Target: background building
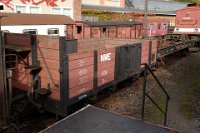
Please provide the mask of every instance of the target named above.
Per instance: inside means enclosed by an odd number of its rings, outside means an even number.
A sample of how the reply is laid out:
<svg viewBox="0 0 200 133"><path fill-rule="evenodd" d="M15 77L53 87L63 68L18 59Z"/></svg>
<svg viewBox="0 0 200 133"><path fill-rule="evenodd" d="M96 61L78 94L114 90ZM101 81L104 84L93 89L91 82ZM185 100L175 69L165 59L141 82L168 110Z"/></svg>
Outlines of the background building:
<svg viewBox="0 0 200 133"><path fill-rule="evenodd" d="M120 18L126 16L123 14L140 14L137 16L141 16L142 15L139 15L144 13L144 6L145 0L0 0L0 5L4 5L4 11L2 12L24 13L53 14L60 14L68 16L75 20L79 20L79 21L83 20L92 21L98 21L102 20L98 17L101 16L107 16L107 14L99 15L98 11L103 11L121 14L117 16L113 16L116 18ZM186 6L189 3L184 3L167 1L149 0L148 5L148 12L149 14L153 14L157 16L166 17L170 20L170 24L173 25L175 21L176 10L180 9ZM105 21L117 21L112 19L111 19L106 17ZM128 18L124 20L134 19L134 17L132 18L130 17L126 17ZM87 13L84 12L87 11ZM97 11L97 13L94 12Z"/></svg>
<svg viewBox="0 0 200 133"><path fill-rule="evenodd" d="M125 5L125 0L82 0L82 4L85 5L101 6L105 6L120 7L124 7Z"/></svg>
<svg viewBox="0 0 200 133"><path fill-rule="evenodd" d="M76 20L77 18L78 20L81 16L81 0L43 0L0 0L0 5L4 5L4 9L3 12L16 13L25 13L44 14L60 14L68 16Z"/></svg>

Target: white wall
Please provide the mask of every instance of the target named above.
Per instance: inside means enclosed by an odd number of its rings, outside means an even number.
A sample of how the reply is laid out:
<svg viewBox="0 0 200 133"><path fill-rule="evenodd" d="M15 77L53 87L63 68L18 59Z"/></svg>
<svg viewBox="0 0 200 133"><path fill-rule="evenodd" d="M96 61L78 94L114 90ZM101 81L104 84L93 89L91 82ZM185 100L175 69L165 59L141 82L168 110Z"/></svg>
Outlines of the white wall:
<svg viewBox="0 0 200 133"><path fill-rule="evenodd" d="M82 0L82 4L89 5L100 5L100 0Z"/></svg>
<svg viewBox="0 0 200 133"><path fill-rule="evenodd" d="M25 25L27 26L23 25L19 25L21 26L3 26L0 28L4 31L5 29L5 31L9 31L11 33L23 33L23 30L31 30L29 29L35 30L36 28L38 35L48 35L48 29L51 28L55 28L59 29L59 36L66 36L66 25L27 25L29 26Z"/></svg>

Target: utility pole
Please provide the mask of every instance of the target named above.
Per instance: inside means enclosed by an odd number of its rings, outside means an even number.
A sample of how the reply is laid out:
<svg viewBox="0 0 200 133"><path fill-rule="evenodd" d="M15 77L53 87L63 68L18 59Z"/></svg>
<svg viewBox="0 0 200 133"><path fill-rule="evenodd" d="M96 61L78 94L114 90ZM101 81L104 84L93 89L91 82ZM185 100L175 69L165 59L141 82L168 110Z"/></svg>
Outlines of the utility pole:
<svg viewBox="0 0 200 133"><path fill-rule="evenodd" d="M3 38L1 30L1 21L2 17L0 15L0 129L5 126L6 126L7 122L6 113L7 104L6 103L6 76L5 61L5 52L3 42ZM3 6L0 6L0 10L3 10Z"/></svg>
<svg viewBox="0 0 200 133"><path fill-rule="evenodd" d="M12 70L10 69L15 68L11 63L11 67L7 66L6 65L6 56L13 56L14 58L13 54L7 55L6 55L5 51L5 47L4 34L1 30L1 23L3 18L8 16L4 16L0 14L0 133L4 132L7 133L11 133L18 132L18 128L17 127L14 123L10 123L10 112L12 92L12 83L11 85ZM0 5L0 10L3 10L3 6ZM17 57L13 60L16 62L17 62Z"/></svg>
<svg viewBox="0 0 200 133"><path fill-rule="evenodd" d="M5 56L5 50L4 43L3 34L1 30L1 20L3 17L4 16L0 16L0 130L3 129L4 126L5 128L8 123L8 117L9 113L8 115L9 110L8 112L9 104L7 98L8 94L7 89L7 77L6 73ZM3 8L1 5L0 9L2 10Z"/></svg>
<svg viewBox="0 0 200 133"><path fill-rule="evenodd" d="M147 38L148 38L147 30L148 20L147 21L148 13L148 0L145 0L144 11L144 27L143 25L144 33L144 37Z"/></svg>
<svg viewBox="0 0 200 133"><path fill-rule="evenodd" d="M5 53L3 45L3 40L2 33L0 30L0 130L3 126L4 128L7 124L7 105L8 105L6 101L7 97L7 93L6 88L7 90L6 83L6 77L5 62Z"/></svg>

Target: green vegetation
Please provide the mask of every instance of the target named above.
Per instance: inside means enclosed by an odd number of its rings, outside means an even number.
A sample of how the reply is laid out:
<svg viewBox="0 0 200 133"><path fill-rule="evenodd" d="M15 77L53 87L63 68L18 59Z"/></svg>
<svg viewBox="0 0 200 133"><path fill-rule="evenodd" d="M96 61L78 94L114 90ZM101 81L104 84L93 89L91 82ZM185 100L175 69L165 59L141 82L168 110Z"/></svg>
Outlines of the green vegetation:
<svg viewBox="0 0 200 133"><path fill-rule="evenodd" d="M145 113L145 119L152 121L153 123L157 123L158 124L163 123L164 117L164 116L160 111L155 105L151 104L153 106L149 107L146 106ZM157 103L162 110L165 111L165 103L166 103L165 99L162 99L158 100L157 98L156 102L157 100Z"/></svg>
<svg viewBox="0 0 200 133"><path fill-rule="evenodd" d="M82 16L97 17L98 17L99 21L124 21L132 19L138 18L144 15L142 14L144 13L122 13L124 14L115 12L107 11L96 10L90 9L82 9ZM148 15L151 16L155 16L152 14Z"/></svg>
<svg viewBox="0 0 200 133"><path fill-rule="evenodd" d="M143 14L127 13L123 13L125 14L115 12L107 11L98 10L90 9L82 9L82 15L85 16L94 17L98 17L99 21L121 21L119 20L123 21L127 20L132 19L138 16L140 16Z"/></svg>
<svg viewBox="0 0 200 133"><path fill-rule="evenodd" d="M109 20L108 15L109 14L113 13L108 11L93 10L87 9L83 9L82 11L82 15L85 16L97 17L101 20L99 21L105 21Z"/></svg>
<svg viewBox="0 0 200 133"><path fill-rule="evenodd" d="M199 86L200 77L194 80L193 81L191 85L184 94L182 99L181 100L181 114L187 118L190 119L190 118L194 118L195 116L195 115L199 114L199 103L200 103L198 99L200 98L200 84Z"/></svg>

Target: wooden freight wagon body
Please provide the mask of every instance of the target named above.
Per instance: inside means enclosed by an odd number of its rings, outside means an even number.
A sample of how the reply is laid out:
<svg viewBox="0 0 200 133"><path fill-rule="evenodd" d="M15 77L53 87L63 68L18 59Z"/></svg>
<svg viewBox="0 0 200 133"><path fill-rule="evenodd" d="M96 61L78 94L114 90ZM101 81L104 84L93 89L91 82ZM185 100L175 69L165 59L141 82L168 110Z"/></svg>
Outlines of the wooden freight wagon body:
<svg viewBox="0 0 200 133"><path fill-rule="evenodd" d="M76 39L88 39L93 38L97 39L102 38L120 38L127 39L134 38L138 38L142 36L142 23L135 21L116 22L97 22L81 21L77 21L75 25L75 29L74 36Z"/></svg>
<svg viewBox="0 0 200 133"><path fill-rule="evenodd" d="M68 107L73 104L87 97L95 94L104 89L116 86L120 82L128 78L136 76L140 73L141 66L140 68L142 52L141 43L140 41L132 39L103 39L92 41L94 39L84 40L76 40L72 39L67 41L65 37L50 36L20 35L18 34L6 34L5 37L6 46L9 47L20 55L18 68L13 71L13 87L20 89L26 92L31 92L31 94L39 96L38 103L42 105L46 110L66 117ZM45 90L51 92L50 94L42 94L37 90ZM153 40L148 43L153 44ZM20 41L16 40L21 37Z"/></svg>

